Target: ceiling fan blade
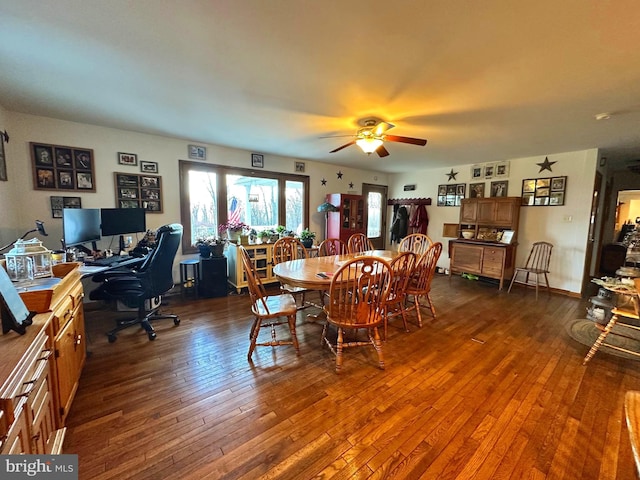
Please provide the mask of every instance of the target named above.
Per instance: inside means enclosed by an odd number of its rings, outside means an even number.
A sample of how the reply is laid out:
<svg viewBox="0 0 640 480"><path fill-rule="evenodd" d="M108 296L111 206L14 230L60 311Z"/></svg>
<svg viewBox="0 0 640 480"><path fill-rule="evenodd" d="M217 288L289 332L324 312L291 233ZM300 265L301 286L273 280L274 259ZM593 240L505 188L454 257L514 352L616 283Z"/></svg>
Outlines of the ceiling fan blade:
<svg viewBox="0 0 640 480"><path fill-rule="evenodd" d="M390 135L385 135L383 140L388 141L406 143L416 145L425 146L428 140L409 137Z"/></svg>
<svg viewBox="0 0 640 480"><path fill-rule="evenodd" d="M352 141L337 148L329 152L330 153L334 153L339 151L347 147L355 144L355 140Z"/></svg>
<svg viewBox="0 0 640 480"><path fill-rule="evenodd" d="M377 124L373 131L373 132L376 137L380 137L381 136L387 131L394 127L395 125L388 122L381 121L381 122Z"/></svg>
<svg viewBox="0 0 640 480"><path fill-rule="evenodd" d="M384 146L385 145L381 145L376 149L376 153L381 157L385 157L389 155L389 153Z"/></svg>

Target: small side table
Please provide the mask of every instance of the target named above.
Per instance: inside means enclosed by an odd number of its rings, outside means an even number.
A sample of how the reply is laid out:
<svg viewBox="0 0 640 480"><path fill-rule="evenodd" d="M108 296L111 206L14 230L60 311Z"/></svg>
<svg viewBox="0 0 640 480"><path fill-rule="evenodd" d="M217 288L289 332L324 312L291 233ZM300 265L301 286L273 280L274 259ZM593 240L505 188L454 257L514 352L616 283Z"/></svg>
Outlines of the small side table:
<svg viewBox="0 0 640 480"><path fill-rule="evenodd" d="M183 296L192 291L196 298L198 297L198 291L200 275L200 258L192 258L180 261L180 272L181 292Z"/></svg>

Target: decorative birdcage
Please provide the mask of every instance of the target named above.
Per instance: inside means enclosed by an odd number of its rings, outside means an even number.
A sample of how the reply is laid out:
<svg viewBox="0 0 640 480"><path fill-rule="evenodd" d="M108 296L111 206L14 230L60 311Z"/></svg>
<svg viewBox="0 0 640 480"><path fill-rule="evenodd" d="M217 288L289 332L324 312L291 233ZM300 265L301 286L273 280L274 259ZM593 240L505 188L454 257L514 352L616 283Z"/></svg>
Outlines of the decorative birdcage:
<svg viewBox="0 0 640 480"><path fill-rule="evenodd" d="M42 245L42 242L35 238L27 241L26 240L18 239L11 250L5 254L7 272L12 281L25 281L48 277L52 277L52 262L51 251Z"/></svg>

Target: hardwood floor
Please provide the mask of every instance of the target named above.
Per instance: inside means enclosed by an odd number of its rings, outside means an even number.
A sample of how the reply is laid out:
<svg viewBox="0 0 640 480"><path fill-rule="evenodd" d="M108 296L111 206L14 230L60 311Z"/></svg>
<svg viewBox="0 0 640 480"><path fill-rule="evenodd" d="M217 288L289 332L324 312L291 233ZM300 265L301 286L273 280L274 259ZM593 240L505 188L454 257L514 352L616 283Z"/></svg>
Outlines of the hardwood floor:
<svg viewBox="0 0 640 480"><path fill-rule="evenodd" d="M386 370L378 370L374 348L348 349L340 376L334 372L334 356L321 345L321 325L305 321L310 309L299 313L297 330L301 352L298 358L292 346L258 348L252 365L246 360L251 319L247 294L183 302L178 295L168 297L164 310L179 314L182 322L176 328L170 320L156 323L158 338L151 343L144 332L133 328L120 334L116 343L109 344L104 333L113 323L113 312L86 310L90 352L68 422L64 453L79 453L79 479L443 479L636 479L623 408L624 391L640 389L639 362L600 353L585 367L581 365L588 348L572 340L564 330L568 322L584 316L586 301L543 293L536 303L533 291L515 287L510 295L482 282L436 276L432 296L439 318L427 321L421 330L413 323L406 334L396 319L384 347Z"/></svg>

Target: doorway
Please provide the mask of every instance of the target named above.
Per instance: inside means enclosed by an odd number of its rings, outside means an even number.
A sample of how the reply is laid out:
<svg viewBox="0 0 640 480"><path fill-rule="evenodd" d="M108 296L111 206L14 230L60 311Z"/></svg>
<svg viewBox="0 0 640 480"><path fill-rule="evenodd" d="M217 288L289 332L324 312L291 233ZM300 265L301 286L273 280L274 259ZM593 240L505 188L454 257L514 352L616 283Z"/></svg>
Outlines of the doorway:
<svg viewBox="0 0 640 480"><path fill-rule="evenodd" d="M362 187L362 191L366 204L366 220L367 236L373 245L375 249L382 250L385 248L386 217L387 211L387 186L368 184L363 183Z"/></svg>

